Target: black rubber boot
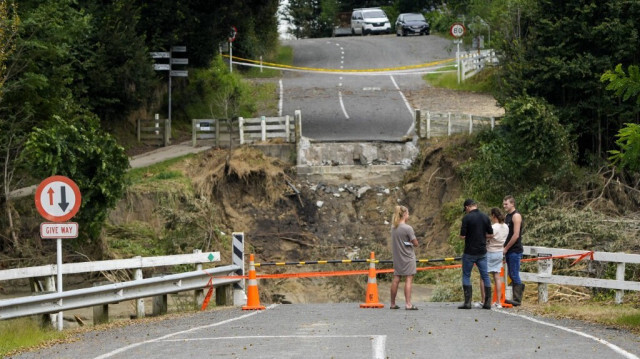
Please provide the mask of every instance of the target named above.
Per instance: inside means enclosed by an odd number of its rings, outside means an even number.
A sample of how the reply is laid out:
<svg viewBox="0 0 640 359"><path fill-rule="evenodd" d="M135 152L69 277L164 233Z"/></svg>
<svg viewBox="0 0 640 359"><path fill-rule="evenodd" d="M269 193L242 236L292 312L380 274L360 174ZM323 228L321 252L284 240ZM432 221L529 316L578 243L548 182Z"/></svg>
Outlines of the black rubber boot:
<svg viewBox="0 0 640 359"><path fill-rule="evenodd" d="M485 287L485 290L484 303L482 308L485 309L491 309L492 295L492 289L489 285L489 287Z"/></svg>
<svg viewBox="0 0 640 359"><path fill-rule="evenodd" d="M458 307L458 309L471 309L472 288L472 286L464 286L463 284L464 300L464 304Z"/></svg>
<svg viewBox="0 0 640 359"><path fill-rule="evenodd" d="M514 284L513 286L512 284L512 289L513 299L511 300L505 300L505 302L514 306L520 306L522 301L523 294L525 286L524 284Z"/></svg>

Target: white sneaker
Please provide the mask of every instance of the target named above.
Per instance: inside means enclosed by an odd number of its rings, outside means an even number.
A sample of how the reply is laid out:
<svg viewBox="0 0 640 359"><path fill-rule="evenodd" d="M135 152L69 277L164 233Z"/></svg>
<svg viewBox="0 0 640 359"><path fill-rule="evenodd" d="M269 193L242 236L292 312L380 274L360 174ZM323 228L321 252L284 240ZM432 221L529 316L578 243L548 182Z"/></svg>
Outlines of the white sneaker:
<svg viewBox="0 0 640 359"><path fill-rule="evenodd" d="M493 304L493 308L500 309L502 309L503 308L500 303L497 302Z"/></svg>
<svg viewBox="0 0 640 359"><path fill-rule="evenodd" d="M474 302L472 306L474 308L482 308L483 306L483 304L479 302Z"/></svg>

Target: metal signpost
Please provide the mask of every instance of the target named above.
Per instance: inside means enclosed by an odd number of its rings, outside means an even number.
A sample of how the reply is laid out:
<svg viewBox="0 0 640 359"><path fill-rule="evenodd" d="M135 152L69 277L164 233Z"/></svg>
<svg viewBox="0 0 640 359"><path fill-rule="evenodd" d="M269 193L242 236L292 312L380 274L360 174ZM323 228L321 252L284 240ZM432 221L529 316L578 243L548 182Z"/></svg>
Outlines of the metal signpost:
<svg viewBox="0 0 640 359"><path fill-rule="evenodd" d="M169 71L168 86L168 114L169 126L171 127L172 111L172 77L188 77L188 71L184 70L173 70L173 65L188 65L188 58L174 58L172 53L183 53L187 51L186 46L172 46L170 52L150 52L151 57L155 59L168 59L169 63L154 64L154 70L159 71ZM171 133L171 128L169 127L168 133Z"/></svg>
<svg viewBox="0 0 640 359"><path fill-rule="evenodd" d="M235 26L231 26L230 32L228 40L229 44L229 49L230 69L230 73L232 73L233 54L232 53L232 44L235 39L237 34L237 30Z"/></svg>
<svg viewBox="0 0 640 359"><path fill-rule="evenodd" d="M460 76L461 78L460 71L460 45L462 41L461 38L465 33L466 29L463 24L459 23L454 23L450 28L450 34L455 38L454 42L457 46L456 58L457 74L457 83L460 84Z"/></svg>
<svg viewBox="0 0 640 359"><path fill-rule="evenodd" d="M78 224L73 222L66 222L78 212L81 204L81 195L78 186L69 178L62 176L53 176L46 179L40 183L36 190L35 197L35 202L36 208L41 216L54 223L45 222L41 224L40 229L41 238L57 238L57 292L61 294L63 290L62 275L62 238L76 238L78 235ZM57 330L63 330L63 312L58 312L57 321ZM59 299L59 305L62 306L62 299Z"/></svg>

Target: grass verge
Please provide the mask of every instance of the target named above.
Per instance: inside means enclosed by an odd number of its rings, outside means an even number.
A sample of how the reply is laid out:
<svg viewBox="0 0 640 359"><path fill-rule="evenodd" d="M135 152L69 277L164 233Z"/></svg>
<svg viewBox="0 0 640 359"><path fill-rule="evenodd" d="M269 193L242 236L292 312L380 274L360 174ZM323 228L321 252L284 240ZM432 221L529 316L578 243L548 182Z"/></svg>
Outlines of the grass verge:
<svg viewBox="0 0 640 359"><path fill-rule="evenodd" d="M280 46L277 53L273 56L263 58L263 62L268 62L280 64L285 65L293 65L293 51L292 47L288 46ZM248 78L266 78L281 77L281 70L268 69L264 68L261 73L260 68L254 67L249 67L248 71L244 72L244 76Z"/></svg>
<svg viewBox="0 0 640 359"><path fill-rule="evenodd" d="M458 84L457 79L457 75L455 71L455 66L449 66L439 69L444 73L432 73L424 75L423 79L431 85L435 87L480 93L490 93L494 87L494 74L497 69L489 68L468 79L465 81ZM453 71L454 72L443 72L446 71Z"/></svg>
<svg viewBox="0 0 640 359"><path fill-rule="evenodd" d="M19 318L0 322L0 348L0 357L4 357L16 350L33 347L37 347L45 343L49 343L54 340L64 339L67 335L63 332L60 332L53 329L42 328L37 320L30 318Z"/></svg>

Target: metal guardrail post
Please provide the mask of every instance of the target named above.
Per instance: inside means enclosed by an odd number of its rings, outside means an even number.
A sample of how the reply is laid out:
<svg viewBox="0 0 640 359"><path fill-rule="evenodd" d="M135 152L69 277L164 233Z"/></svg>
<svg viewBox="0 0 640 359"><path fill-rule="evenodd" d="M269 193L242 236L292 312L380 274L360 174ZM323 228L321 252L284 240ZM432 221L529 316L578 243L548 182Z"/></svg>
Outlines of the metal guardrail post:
<svg viewBox="0 0 640 359"><path fill-rule="evenodd" d="M167 300L168 296L166 293L164 294L157 295L153 297L153 308L152 312L154 316L162 315L167 313L168 306L168 302ZM155 274L151 276L154 277L161 277L165 275L163 274Z"/></svg>
<svg viewBox="0 0 640 359"><path fill-rule="evenodd" d="M96 325L110 322L109 321L109 309L108 304L102 304L93 306L93 324ZM104 282L93 283L93 287L96 287L104 285L111 284L110 282L106 282L102 281Z"/></svg>
<svg viewBox="0 0 640 359"><path fill-rule="evenodd" d="M244 232L232 232L232 264L240 267L235 274L240 276L244 276ZM247 298L245 292L245 282L243 278L240 282L233 284L233 305L238 306L245 305ZM215 298L218 298L217 293Z"/></svg>

